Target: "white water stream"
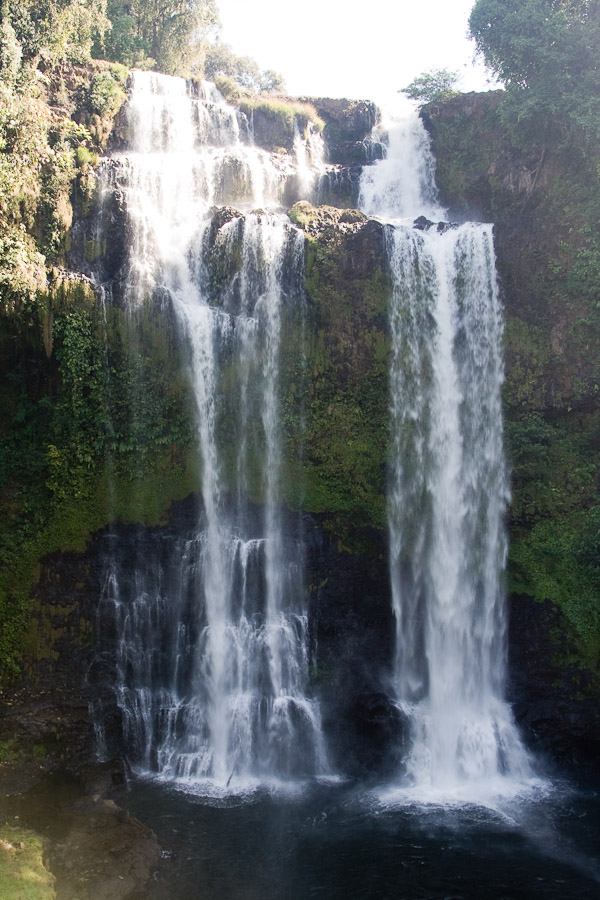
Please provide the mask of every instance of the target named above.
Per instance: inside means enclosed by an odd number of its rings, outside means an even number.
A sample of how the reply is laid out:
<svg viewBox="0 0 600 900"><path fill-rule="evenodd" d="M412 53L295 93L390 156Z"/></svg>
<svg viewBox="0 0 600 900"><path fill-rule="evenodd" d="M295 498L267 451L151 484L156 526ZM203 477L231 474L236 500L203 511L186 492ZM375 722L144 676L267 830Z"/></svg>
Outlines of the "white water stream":
<svg viewBox="0 0 600 900"><path fill-rule="evenodd" d="M128 573L116 560L109 570L103 602L112 606L118 639L117 697L136 770L190 786L200 783L237 790L253 783L328 773L318 709L309 693L308 622L304 598L302 543L280 510L281 447L279 401L281 329L287 306L303 304L303 238L280 210L292 182L306 197L317 183L321 164L320 140L295 133L294 157L268 153L252 145L251 124L208 84L196 90L182 80L137 72L128 106L129 150L113 156L106 175L123 197L130 246L124 298L133 312L149 301L172 307L189 354L190 377L196 404L201 503L195 531L187 537L161 537L154 553ZM503 374L500 346L502 327L491 226L470 223L459 227L413 229L413 218L444 219L433 180L434 165L422 123L417 119L384 123L390 140L386 159L364 169L360 189L362 210L384 222L393 286L389 320L393 346L390 375L391 456L388 497L391 584L396 625L395 697L410 723L411 741L403 765L403 783L437 797L466 787L470 797L491 784L515 785L529 775L529 764L503 696L506 627L502 578L507 548L503 520L508 497L500 396ZM205 253L217 247L228 275L220 289L213 287ZM213 205L237 207L215 227ZM257 490L264 504L259 511L246 498Z"/></svg>
<svg viewBox="0 0 600 900"><path fill-rule="evenodd" d="M503 373L501 354L502 318L495 268L492 227L478 224L416 230L405 220L423 216L436 222L447 217L439 205L433 177L434 163L423 125L417 116L386 123L390 142L386 158L363 172L360 198L364 211L389 223L387 246L394 287L390 317L393 351L390 374L391 460L389 467L388 508L391 586L396 625L395 691L398 704L409 719L412 745L404 762L404 780L421 797L463 790L471 797L495 784L500 792L529 775L529 764L504 697L506 621L503 576L507 548L503 521L509 494L503 443L501 396Z"/></svg>
<svg viewBox="0 0 600 900"><path fill-rule="evenodd" d="M288 178L294 177L306 190L318 172L310 166L318 140L313 136L308 147L298 132L294 147L301 167L254 146L246 117L226 104L213 85L204 85L197 96L185 81L149 73L136 73L128 106L129 151L113 156L110 176L123 193L130 247L125 297L131 309L167 296L189 350L190 376L197 408L198 446L202 501L196 533L189 540L176 539L158 549L154 560L144 560L129 577L113 565L103 601L113 605L118 635L118 694L127 742L137 769L189 785L209 779L216 786L238 790L252 782L324 774L327 766L317 705L308 696L308 627L304 599L302 547L281 519L279 489L281 442L278 407L280 334L283 304L302 304L303 237L279 210ZM237 208L212 238L234 275L215 296L204 258L214 205L234 204ZM263 493L262 513L247 500L250 487Z"/></svg>

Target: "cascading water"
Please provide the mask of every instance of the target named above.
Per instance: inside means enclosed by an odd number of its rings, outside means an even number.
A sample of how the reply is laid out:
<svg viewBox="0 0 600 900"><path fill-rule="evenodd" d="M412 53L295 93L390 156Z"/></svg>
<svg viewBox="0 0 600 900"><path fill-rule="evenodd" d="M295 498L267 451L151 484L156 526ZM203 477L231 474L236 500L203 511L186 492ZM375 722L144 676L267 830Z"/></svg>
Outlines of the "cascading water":
<svg viewBox="0 0 600 900"><path fill-rule="evenodd" d="M106 579L104 614L111 610L117 636L117 690L126 740L135 768L187 783L208 779L222 787L238 788L249 781L315 775L327 770L317 705L308 698L308 627L304 599L302 544L278 508L282 437L278 418L280 337L284 307L302 307L303 237L281 213L226 211L223 222L215 224L213 204L235 203L238 209L278 208L289 177L308 185L311 173L306 150L299 175L277 157L252 145L247 119L226 104L214 87L205 85L197 95L183 80L136 72L128 107L129 151L113 156L106 175L123 195L130 241L124 297L133 311L150 298L170 303L189 353L191 381L196 404L202 503L197 526L188 537L165 537L151 560L135 566L132 578L115 548ZM209 241L232 277L217 291L205 261ZM252 491L264 499L261 512L247 500ZM296 135L296 152L301 154L301 137Z"/></svg>
<svg viewBox="0 0 600 900"><path fill-rule="evenodd" d="M438 221L445 213L438 205L433 177L434 165L423 126L417 116L388 124L389 146L386 158L365 171L360 185L363 211L389 222L387 248L394 285L390 316L393 349L390 375L392 455L389 470L388 507L391 587L396 624L395 693L410 723L412 745L404 762L407 783L441 791L505 776L522 777L528 773L528 762L503 695L506 629L502 580L507 545L502 521L508 498L508 483L503 452L501 390L503 371L501 356L502 319L496 276L491 226L470 223L460 226L430 226L418 231L401 220L423 216Z"/></svg>

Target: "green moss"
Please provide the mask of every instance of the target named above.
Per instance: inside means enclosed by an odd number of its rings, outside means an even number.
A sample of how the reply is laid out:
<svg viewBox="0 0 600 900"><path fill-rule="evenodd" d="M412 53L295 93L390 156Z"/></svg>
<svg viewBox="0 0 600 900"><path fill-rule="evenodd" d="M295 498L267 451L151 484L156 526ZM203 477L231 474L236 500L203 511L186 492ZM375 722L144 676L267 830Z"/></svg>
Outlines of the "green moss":
<svg viewBox="0 0 600 900"><path fill-rule="evenodd" d="M55 900L54 877L44 866L44 844L40 836L12 821L0 824L0 840L4 843L0 847L0 882L3 900ZM11 845L11 849L4 849L5 845Z"/></svg>
<svg viewBox="0 0 600 900"><path fill-rule="evenodd" d="M285 386L283 419L286 425L287 445L285 483L288 503L294 507L302 503L308 511L326 514L326 525L352 550L360 549L360 530L366 527L385 528L385 472L388 438L388 380L389 338L385 325L391 283L382 270L377 245L371 245L360 232L349 235L335 224L306 243L305 267L308 302L303 325L305 356L298 361L298 334L283 335L282 350L288 380ZM305 428L301 437L295 428L300 420ZM352 263L356 275L349 280L347 272Z"/></svg>
<svg viewBox="0 0 600 900"><path fill-rule="evenodd" d="M107 247L106 240L89 239L85 241L85 246L84 251L85 257L88 262L93 263L105 256Z"/></svg>
<svg viewBox="0 0 600 900"><path fill-rule="evenodd" d="M3 680L17 673L27 630L30 591L38 576L38 560L55 550L83 550L91 533L115 519L153 524L163 520L172 501L188 495L197 485L197 473L190 449L195 428L187 380L173 322L145 307L133 317L114 307L103 313L88 283L58 280L48 301L53 314L52 340L49 349L38 328L33 328L29 345L6 334L3 359L4 411L0 432L0 472L5 488L0 503L0 658Z"/></svg>
<svg viewBox="0 0 600 900"><path fill-rule="evenodd" d="M508 132L498 111L501 95L466 96L424 108L422 114L431 134L442 198L452 209L471 219L483 216L497 223L496 236L500 272L507 309L505 339L507 377L504 387L507 445L514 472L510 527L509 582L511 590L553 603L559 611L564 641L569 648L569 661L589 668L600 682L600 556L596 512L600 504L600 421L597 361L600 357L600 188L597 156L575 142L568 151L523 145L525 130Z"/></svg>
<svg viewBox="0 0 600 900"><path fill-rule="evenodd" d="M539 600L550 600L560 608L571 644L578 654L579 662L600 675L600 541L598 537L600 518L600 464L597 449L600 438L600 413L572 413L558 419L532 412L516 417L513 411L507 422L507 443L513 467L513 499L511 509L511 539L508 570L510 590L527 594Z"/></svg>
<svg viewBox="0 0 600 900"><path fill-rule="evenodd" d="M507 375L504 390L505 403L510 406L527 406L531 408L539 408L545 406L545 393L549 364L553 356L547 329L527 323L515 316L507 316L505 324L504 344L508 359Z"/></svg>

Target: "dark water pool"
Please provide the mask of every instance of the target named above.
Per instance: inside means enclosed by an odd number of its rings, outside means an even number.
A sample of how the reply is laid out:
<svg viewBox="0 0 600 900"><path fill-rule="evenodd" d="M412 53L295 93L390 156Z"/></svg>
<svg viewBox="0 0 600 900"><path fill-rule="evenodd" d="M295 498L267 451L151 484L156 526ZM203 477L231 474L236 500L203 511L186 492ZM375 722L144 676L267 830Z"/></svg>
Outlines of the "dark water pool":
<svg viewBox="0 0 600 900"><path fill-rule="evenodd" d="M291 793L257 792L245 797L214 798L189 795L157 783L138 781L132 785L127 801L130 811L155 830L167 854L162 869L144 895L145 900L304 900L319 898L330 900L569 900L600 899L600 799L598 791L577 789L566 782L537 787L527 796L488 805L424 805L344 785L318 785Z"/></svg>

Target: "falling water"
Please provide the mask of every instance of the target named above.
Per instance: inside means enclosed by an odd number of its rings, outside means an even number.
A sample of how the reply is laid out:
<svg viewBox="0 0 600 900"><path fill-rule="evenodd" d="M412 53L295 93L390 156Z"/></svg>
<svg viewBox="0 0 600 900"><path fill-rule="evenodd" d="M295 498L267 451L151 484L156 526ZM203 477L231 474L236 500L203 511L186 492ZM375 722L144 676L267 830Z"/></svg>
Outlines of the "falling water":
<svg viewBox="0 0 600 900"><path fill-rule="evenodd" d="M386 147L385 158L363 170L360 187L360 206L366 214L386 220L413 219L423 215L430 219L437 221L444 218L445 212L439 204L434 180L435 164L429 145L428 137L419 118L415 115L404 117L385 116L376 130L376 136Z"/></svg>
<svg viewBox="0 0 600 900"><path fill-rule="evenodd" d="M396 626L395 689L398 703L410 721L412 744L403 763L408 784L444 790L493 780L497 776L521 777L528 772L528 762L503 695L506 627L502 578L506 555L506 539L503 522L509 491L503 448L501 393L503 374L501 354L502 318L496 275L491 225L472 224L415 229L399 220L422 215L438 220L444 213L438 205L433 176L434 166L424 129L417 116L389 128L389 148L386 159L365 171L361 185L363 209L388 221L387 245L394 286L390 315L393 349L390 375L392 452L389 470L388 509L391 584Z"/></svg>
<svg viewBox="0 0 600 900"><path fill-rule="evenodd" d="M278 413L280 336L285 307L302 305L303 237L278 210L289 177L307 185L310 180L309 150L304 150L301 173L252 144L246 117L226 104L213 85L196 92L181 79L136 72L128 107L129 151L114 156L107 172L124 197L130 242L124 297L133 311L149 298L169 299L189 354L190 374L197 410L197 428L202 501L196 528L186 537L167 536L150 557L136 565L132 576L123 577L126 563L113 552L104 593L104 613L112 616L118 637L117 688L126 742L136 768L187 783L208 779L222 787L238 788L251 780L313 775L327 771L317 705L308 697L308 626L304 600L302 545L293 526L280 510L281 438ZM205 259L214 247L233 274L224 288L216 292ZM242 212L230 209L215 234L214 204L234 203ZM251 493L263 497L262 512L247 501ZM301 155L301 137L296 135L296 153Z"/></svg>

